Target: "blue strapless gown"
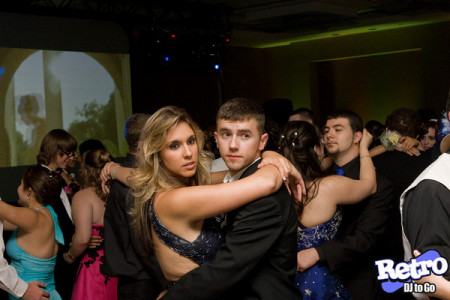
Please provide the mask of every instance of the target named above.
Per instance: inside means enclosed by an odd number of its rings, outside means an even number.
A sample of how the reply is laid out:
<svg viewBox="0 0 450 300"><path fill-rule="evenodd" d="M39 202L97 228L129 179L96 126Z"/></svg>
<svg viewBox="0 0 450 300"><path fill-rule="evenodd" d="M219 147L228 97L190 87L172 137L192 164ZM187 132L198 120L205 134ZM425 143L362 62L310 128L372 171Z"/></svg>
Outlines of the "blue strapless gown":
<svg viewBox="0 0 450 300"><path fill-rule="evenodd" d="M58 300L62 299L55 289L54 270L56 262L56 256L46 259L34 257L23 250L17 243L17 236L18 228L12 234L6 245L6 251L11 259L11 264L16 270L20 278L26 282L39 281L48 284L44 290L50 293L50 300ZM55 230L55 238L58 243L64 244L64 240L62 232L57 220L57 215L49 204L45 208L49 209L53 218ZM8 299L18 299L10 294Z"/></svg>
<svg viewBox="0 0 450 300"><path fill-rule="evenodd" d="M327 299L351 299L349 294L336 275L330 273L330 272L326 266L321 267L316 264L312 267L304 272L297 272L296 277L296 285L300 290L303 296L303 299L318 299L322 300ZM297 239L298 251L314 247L327 241L332 240L336 237L339 226L342 220L342 210L338 208L335 214L330 221L314 227L308 228L299 223L300 230L298 232Z"/></svg>

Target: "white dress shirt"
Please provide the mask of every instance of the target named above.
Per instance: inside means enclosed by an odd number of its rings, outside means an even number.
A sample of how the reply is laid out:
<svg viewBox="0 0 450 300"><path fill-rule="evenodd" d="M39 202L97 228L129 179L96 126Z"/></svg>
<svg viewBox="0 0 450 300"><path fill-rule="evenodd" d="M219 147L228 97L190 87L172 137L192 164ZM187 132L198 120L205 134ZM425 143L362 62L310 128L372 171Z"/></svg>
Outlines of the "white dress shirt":
<svg viewBox="0 0 450 300"><path fill-rule="evenodd" d="M3 255L5 248L3 237L3 223L0 219L0 232L1 236L0 241L0 288L4 290L18 298L22 297L28 288L28 284L24 281L20 279L14 267L10 266L6 260Z"/></svg>

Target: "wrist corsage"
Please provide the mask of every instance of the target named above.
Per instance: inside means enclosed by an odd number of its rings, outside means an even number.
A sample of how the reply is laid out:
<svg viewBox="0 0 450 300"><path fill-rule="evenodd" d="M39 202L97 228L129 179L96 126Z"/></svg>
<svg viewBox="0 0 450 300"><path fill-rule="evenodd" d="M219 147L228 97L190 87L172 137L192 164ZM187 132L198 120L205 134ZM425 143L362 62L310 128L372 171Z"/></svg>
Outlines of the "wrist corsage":
<svg viewBox="0 0 450 300"><path fill-rule="evenodd" d="M393 131L389 130L388 131L384 131L380 136L380 142L386 147L388 151L392 151L399 143L401 136L397 131Z"/></svg>

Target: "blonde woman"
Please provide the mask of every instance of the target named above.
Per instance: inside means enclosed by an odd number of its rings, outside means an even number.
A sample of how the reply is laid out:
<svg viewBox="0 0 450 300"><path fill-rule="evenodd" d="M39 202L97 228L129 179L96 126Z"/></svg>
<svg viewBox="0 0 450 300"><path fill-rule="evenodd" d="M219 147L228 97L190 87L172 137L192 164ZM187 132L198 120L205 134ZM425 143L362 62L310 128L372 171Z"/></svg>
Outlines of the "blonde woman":
<svg viewBox="0 0 450 300"><path fill-rule="evenodd" d="M221 182L225 174L214 175L211 181L209 173L211 158L203 149L204 143L203 133L184 110L176 107L164 107L151 116L142 130L140 151L136 168L128 178L129 171L119 166L110 167L110 174L131 186L135 199L135 207L134 212L136 229L148 251L154 252L166 278L173 283L182 276L202 264L213 259L217 250L223 242L223 235L219 218L214 217L246 204L251 201L273 193L279 189L282 183L280 172L273 166L263 167L254 174L241 180L224 184L209 185L212 182Z"/></svg>

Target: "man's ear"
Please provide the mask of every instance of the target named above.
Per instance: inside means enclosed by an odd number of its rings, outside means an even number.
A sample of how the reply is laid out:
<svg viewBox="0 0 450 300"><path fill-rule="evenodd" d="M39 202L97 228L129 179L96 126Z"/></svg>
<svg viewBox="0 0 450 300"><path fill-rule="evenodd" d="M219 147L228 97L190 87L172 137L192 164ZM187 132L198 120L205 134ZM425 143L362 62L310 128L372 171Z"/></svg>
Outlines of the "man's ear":
<svg viewBox="0 0 450 300"><path fill-rule="evenodd" d="M216 144L217 142L217 131L214 131L214 137Z"/></svg>
<svg viewBox="0 0 450 300"><path fill-rule="evenodd" d="M361 140L362 136L362 132L361 131L357 131L354 135L354 141L352 141L356 144L358 144Z"/></svg>
<svg viewBox="0 0 450 300"><path fill-rule="evenodd" d="M260 151L264 150L265 147L268 140L268 135L269 134L265 133L261 136L260 140L259 149Z"/></svg>

